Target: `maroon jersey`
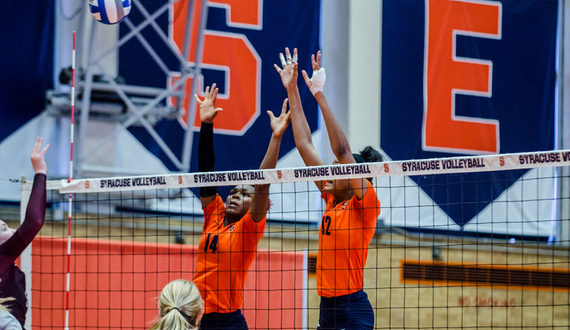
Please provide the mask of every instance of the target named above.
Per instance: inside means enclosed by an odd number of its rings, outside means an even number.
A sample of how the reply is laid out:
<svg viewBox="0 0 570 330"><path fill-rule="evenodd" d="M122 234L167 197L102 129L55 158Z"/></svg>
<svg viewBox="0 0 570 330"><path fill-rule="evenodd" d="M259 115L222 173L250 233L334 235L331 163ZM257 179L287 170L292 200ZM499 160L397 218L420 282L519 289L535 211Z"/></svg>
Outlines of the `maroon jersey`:
<svg viewBox="0 0 570 330"><path fill-rule="evenodd" d="M12 237L0 245L0 298L13 297L15 300L7 302L5 306L10 310L11 314L16 317L23 327L27 310L26 284L24 274L14 263L23 251L32 241L43 225L45 219L46 199L46 174L36 174L34 178L33 186L24 221Z"/></svg>

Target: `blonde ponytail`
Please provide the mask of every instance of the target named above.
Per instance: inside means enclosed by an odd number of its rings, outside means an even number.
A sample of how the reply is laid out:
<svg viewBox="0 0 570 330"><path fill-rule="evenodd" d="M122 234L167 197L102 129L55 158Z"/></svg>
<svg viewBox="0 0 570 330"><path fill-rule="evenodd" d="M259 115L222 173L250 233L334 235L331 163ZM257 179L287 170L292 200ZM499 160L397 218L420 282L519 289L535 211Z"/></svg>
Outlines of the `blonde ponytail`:
<svg viewBox="0 0 570 330"><path fill-rule="evenodd" d="M6 302L15 300L16 299L12 297L8 297L6 298L0 298L0 309L1 311L10 312L5 306L5 304ZM0 281L1 283L1 278Z"/></svg>
<svg viewBox="0 0 570 330"><path fill-rule="evenodd" d="M162 291L158 304L159 310L159 315L156 320L149 330L178 330L197 329L202 313L202 300L199 291L193 282L180 279L171 282L166 285Z"/></svg>
<svg viewBox="0 0 570 330"><path fill-rule="evenodd" d="M5 307L5 303L9 301L15 300L15 298L9 297L8 298L4 298L0 299L0 310L8 312L10 311Z"/></svg>

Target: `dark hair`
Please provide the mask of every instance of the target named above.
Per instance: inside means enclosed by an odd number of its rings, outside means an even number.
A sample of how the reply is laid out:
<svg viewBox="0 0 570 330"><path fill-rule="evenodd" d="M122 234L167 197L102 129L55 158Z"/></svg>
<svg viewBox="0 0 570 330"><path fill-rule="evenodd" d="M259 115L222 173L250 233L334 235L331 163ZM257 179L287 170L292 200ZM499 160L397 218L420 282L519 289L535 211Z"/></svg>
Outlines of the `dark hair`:
<svg viewBox="0 0 570 330"><path fill-rule="evenodd" d="M362 163L379 162L383 161L383 158L381 154L371 146L367 146L362 150L358 153L353 154L354 159L355 158L356 163Z"/></svg>
<svg viewBox="0 0 570 330"><path fill-rule="evenodd" d="M370 146L367 146L357 154L353 154L354 157L357 163L362 163L379 162L383 161L383 157L377 150ZM367 178L368 181L372 183L372 178Z"/></svg>

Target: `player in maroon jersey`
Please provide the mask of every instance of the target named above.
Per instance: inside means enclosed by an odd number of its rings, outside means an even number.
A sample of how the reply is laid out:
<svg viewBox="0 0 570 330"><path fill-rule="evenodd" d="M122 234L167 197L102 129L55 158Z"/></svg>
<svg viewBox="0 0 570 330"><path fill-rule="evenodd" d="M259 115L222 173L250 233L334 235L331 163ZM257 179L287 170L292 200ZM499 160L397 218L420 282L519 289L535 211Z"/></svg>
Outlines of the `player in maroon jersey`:
<svg viewBox="0 0 570 330"><path fill-rule="evenodd" d="M38 137L33 148L31 156L31 160L35 173L32 190L26 211L25 218L21 226L17 229L10 228L4 221L0 220L0 298L6 298L10 297L14 299L6 302L5 306L10 312L20 323L24 327L26 313L28 308L28 303L26 293L26 288L25 275L14 262L31 242L42 227L45 219L46 199L46 175L47 167L44 158L44 156L49 147L49 144L42 149L43 139Z"/></svg>

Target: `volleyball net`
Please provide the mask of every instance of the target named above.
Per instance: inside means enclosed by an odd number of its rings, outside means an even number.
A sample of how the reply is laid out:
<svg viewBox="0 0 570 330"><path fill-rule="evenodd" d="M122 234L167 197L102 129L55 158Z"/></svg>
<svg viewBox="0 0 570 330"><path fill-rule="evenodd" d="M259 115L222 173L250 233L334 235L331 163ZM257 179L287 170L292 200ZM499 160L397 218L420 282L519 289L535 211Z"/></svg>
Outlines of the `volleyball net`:
<svg viewBox="0 0 570 330"><path fill-rule="evenodd" d="M319 300L316 285L316 262L323 204L314 181L354 178L371 178L381 204L381 211L369 249L364 275L364 288L375 312L375 329L467 329L472 328L567 329L570 317L570 253L569 249L570 179L570 151L511 154L266 170L255 170L86 179L70 181L48 181L48 210L44 227L32 245L31 254L22 254L21 265L31 284L31 327L39 329L64 328L65 308L69 309L70 328L77 329L148 329L157 314L156 300L165 284L177 278L193 279L204 219L198 194L198 187L216 186L224 199L229 187L244 184L271 184L270 193L271 206L265 231L245 284L242 310L251 329L316 329L319 315ZM73 194L71 239L68 244L67 212L69 194ZM25 209L31 187L29 182L22 185L22 214ZM71 251L70 274L66 271L66 254ZM64 306L66 289L70 294L69 306ZM70 276L70 287L66 288L66 276Z"/></svg>

